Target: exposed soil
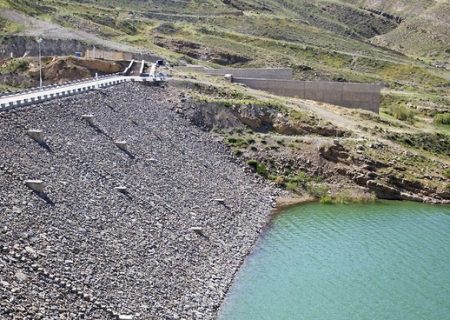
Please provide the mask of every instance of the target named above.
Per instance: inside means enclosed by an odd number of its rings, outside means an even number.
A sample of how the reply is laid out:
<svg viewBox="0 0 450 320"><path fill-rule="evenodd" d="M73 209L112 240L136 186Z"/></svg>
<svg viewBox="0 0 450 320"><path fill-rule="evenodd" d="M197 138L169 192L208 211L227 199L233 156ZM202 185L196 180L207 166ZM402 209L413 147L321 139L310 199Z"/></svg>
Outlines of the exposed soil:
<svg viewBox="0 0 450 320"><path fill-rule="evenodd" d="M77 80L97 75L111 74L123 71L125 67L120 63L112 61L81 59L73 57L43 57L42 62L43 64L42 69L43 83L48 84L61 83L67 81ZM32 87L38 85L39 81L39 62L37 58L27 58L28 65L28 69L0 75L0 83L13 87Z"/></svg>

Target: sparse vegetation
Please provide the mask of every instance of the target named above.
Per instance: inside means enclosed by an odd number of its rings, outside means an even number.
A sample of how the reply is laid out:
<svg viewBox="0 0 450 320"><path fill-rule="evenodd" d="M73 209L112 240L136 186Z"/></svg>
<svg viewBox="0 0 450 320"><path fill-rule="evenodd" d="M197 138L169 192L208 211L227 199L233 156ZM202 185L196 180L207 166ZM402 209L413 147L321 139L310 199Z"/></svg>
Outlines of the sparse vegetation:
<svg viewBox="0 0 450 320"><path fill-rule="evenodd" d="M248 163L247 164L252 167L255 171L257 173L263 177L268 179L269 173L265 165L261 163L256 160L250 160L246 162Z"/></svg>
<svg viewBox="0 0 450 320"><path fill-rule="evenodd" d="M329 189L327 185L323 183L308 183L307 188L307 192L312 196L320 199L328 194Z"/></svg>
<svg viewBox="0 0 450 320"><path fill-rule="evenodd" d="M450 125L450 113L445 113L443 114L436 114L434 117L434 123L440 125Z"/></svg>
<svg viewBox="0 0 450 320"><path fill-rule="evenodd" d="M399 25L391 20L368 13L345 0L314 2L302 0L296 1L234 1L232 6L221 0L199 1L181 1L99 0L74 1L58 0L42 0L38 2L29 0L0 0L0 7L13 8L21 12L53 22L95 33L114 41L127 43L165 56L172 65L188 63L201 64L214 68L224 64L233 67L293 67L295 79L370 82L385 82L380 115L355 111L336 111L357 122L356 130L348 129L348 137L367 136L386 139L422 154L432 153L437 157L449 157L450 105L448 69L435 67L434 60L448 61L448 53L440 47L432 47L430 55L421 48L419 54L403 55L381 47L399 43L409 43L405 38L375 47L370 43L391 36L415 18L411 17ZM241 108L265 110L285 116L289 126L264 116L260 123L250 118L239 127L231 129L218 126L215 130L231 148L234 154L249 161L255 172L284 188L298 193L309 192L325 202L344 203L353 202L355 196L349 192L329 193L325 182L316 176L322 167L311 168L309 161L300 168L291 162L280 164L270 162L269 154L288 158L293 154L308 157L305 150L315 152L313 139L295 139L295 134L309 135L316 134L325 140L340 136L327 129L339 127L333 117L283 98L274 99L268 96L253 93L245 88L191 72L182 75L189 82L190 94L196 101L234 113ZM416 168L425 166L427 161L397 160L391 149L374 147L365 149L363 154L379 160L386 155L385 162L411 178L429 176ZM28 68L21 58L0 66L0 73L24 71ZM18 28L0 17L0 32L9 33L17 32ZM437 30L433 35L431 42L440 42L442 32ZM406 48L393 48L403 52L411 52L413 45ZM442 189L443 185L427 178L431 184ZM442 177L442 167L435 170L437 176ZM253 130L264 133L258 136ZM426 11L432 16L434 12Z"/></svg>
<svg viewBox="0 0 450 320"><path fill-rule="evenodd" d="M450 179L450 169L448 169L444 172L444 176L448 179Z"/></svg>
<svg viewBox="0 0 450 320"><path fill-rule="evenodd" d="M27 60L20 58L16 58L8 61L0 67L0 74L15 73L22 72L28 70L28 66L29 64Z"/></svg>
<svg viewBox="0 0 450 320"><path fill-rule="evenodd" d="M395 118L399 120L404 121L413 122L415 118L416 113L414 111L403 105L395 105L393 106L392 106L390 111Z"/></svg>

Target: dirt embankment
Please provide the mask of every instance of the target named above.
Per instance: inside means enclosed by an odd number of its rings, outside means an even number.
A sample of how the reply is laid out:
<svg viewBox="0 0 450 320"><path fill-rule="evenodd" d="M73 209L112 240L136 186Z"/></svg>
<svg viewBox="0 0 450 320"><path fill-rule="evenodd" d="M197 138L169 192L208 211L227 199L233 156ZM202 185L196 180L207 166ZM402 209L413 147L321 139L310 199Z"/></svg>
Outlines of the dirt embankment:
<svg viewBox="0 0 450 320"><path fill-rule="evenodd" d="M43 57L42 62L42 74L44 84L60 83L95 76L96 74L100 75L111 74L123 71L125 67L123 64L111 61L80 59L73 57ZM32 58L8 59L0 61L0 84L12 87L31 87L39 85L39 60L33 56Z"/></svg>
<svg viewBox="0 0 450 320"><path fill-rule="evenodd" d="M59 57L50 57L45 59L43 70L43 76L44 80L54 83L79 79L95 76L96 72L100 75L106 74L110 74L122 71L123 67L121 64L111 61L79 59L72 57L67 57L63 58ZM39 75L39 66L34 63L33 64L29 71L31 77L36 79Z"/></svg>

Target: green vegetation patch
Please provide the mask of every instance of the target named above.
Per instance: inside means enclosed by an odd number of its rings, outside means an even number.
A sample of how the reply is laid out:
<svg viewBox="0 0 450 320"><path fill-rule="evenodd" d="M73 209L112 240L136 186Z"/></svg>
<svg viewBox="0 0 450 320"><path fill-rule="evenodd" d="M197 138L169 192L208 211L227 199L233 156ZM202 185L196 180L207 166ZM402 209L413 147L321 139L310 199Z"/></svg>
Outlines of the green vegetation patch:
<svg viewBox="0 0 450 320"><path fill-rule="evenodd" d="M267 167L262 163L252 159L247 161L247 164L254 169L254 171L260 175L265 178L268 178L269 174Z"/></svg>
<svg viewBox="0 0 450 320"><path fill-rule="evenodd" d="M415 118L416 112L412 110L406 106L402 104L398 105L394 105L389 109L388 109L387 113L391 115L395 118L402 121L413 122Z"/></svg>
<svg viewBox="0 0 450 320"><path fill-rule="evenodd" d="M0 74L5 74L22 72L28 70L29 65L28 61L22 58L16 58L8 61L4 64L0 66Z"/></svg>
<svg viewBox="0 0 450 320"><path fill-rule="evenodd" d="M434 117L434 123L440 125L450 125L450 113L444 113L442 114L436 114Z"/></svg>
<svg viewBox="0 0 450 320"><path fill-rule="evenodd" d="M380 69L379 74L388 79L394 80L398 80L408 82L414 82L419 83L430 86L448 86L448 81L441 77L435 75L430 72L424 68L410 64L390 64Z"/></svg>
<svg viewBox="0 0 450 320"><path fill-rule="evenodd" d="M400 143L404 145L418 149L421 149L430 152L450 156L450 140L449 136L439 133L420 133L416 134L406 133L393 133L388 135L389 139Z"/></svg>
<svg viewBox="0 0 450 320"><path fill-rule="evenodd" d="M8 7L22 12L27 14L28 15L35 16L45 14L54 14L56 11L56 9L52 7L44 5L39 1L27 0L7 0L6 2Z"/></svg>

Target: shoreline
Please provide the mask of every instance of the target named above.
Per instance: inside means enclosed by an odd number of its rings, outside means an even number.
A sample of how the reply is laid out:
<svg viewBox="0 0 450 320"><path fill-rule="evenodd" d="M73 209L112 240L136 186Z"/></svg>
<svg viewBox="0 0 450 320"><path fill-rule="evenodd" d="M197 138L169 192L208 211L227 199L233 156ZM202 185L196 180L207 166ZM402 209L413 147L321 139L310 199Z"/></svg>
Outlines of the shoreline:
<svg viewBox="0 0 450 320"><path fill-rule="evenodd" d="M263 238L265 234L270 228L275 217L283 211L292 207L308 203L316 202L318 200L311 196L307 195L301 196L292 195L288 196L280 196L275 198L276 206L270 210L267 217L267 221L260 231L258 237L255 238L252 244L248 248L246 253L239 262L239 264L232 275L231 280L227 286L222 298L220 302L220 305L215 315L214 319L218 319L219 314L222 307L233 284L236 279L236 276L241 269L243 265L249 257L251 257L254 252L256 246L259 241Z"/></svg>

